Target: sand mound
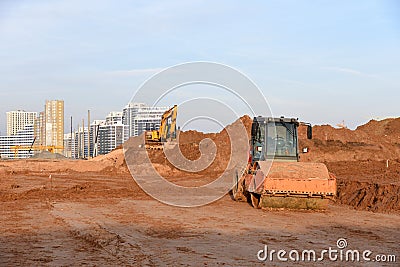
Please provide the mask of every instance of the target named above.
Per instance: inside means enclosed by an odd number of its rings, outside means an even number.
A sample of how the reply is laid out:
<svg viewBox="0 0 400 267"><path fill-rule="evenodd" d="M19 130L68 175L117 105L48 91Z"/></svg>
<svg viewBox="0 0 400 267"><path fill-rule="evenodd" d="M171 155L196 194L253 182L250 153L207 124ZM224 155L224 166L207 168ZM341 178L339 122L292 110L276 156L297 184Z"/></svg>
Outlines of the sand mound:
<svg viewBox="0 0 400 267"><path fill-rule="evenodd" d="M381 137L385 137L385 139L389 139L395 142L399 142L400 140L400 118L393 118L391 119L386 119L381 121L371 120L366 124L361 126L357 127L356 131L362 131L366 133L371 136L374 136L379 138Z"/></svg>
<svg viewBox="0 0 400 267"><path fill-rule="evenodd" d="M99 164L102 166L102 172L120 172L124 173L128 172L127 166L126 165L123 151L122 146L120 146L109 153L105 155L101 155L97 157L90 159L89 162Z"/></svg>
<svg viewBox="0 0 400 267"><path fill-rule="evenodd" d="M327 125L313 127L313 139L307 141L305 128L299 128L299 147L309 147L309 153L301 154L301 161L324 162L330 171L336 175L338 180L338 203L350 205L358 209L363 209L375 211L400 211L399 199L400 175L400 118L377 121L373 120L355 130L343 129L337 129ZM225 129L218 133L204 133L196 131L181 132L179 136L179 147L183 155L190 160L197 160L201 155L198 144L207 137L215 143L217 150L216 158L210 166L204 170L196 173L185 172L174 167L166 158L162 150L149 151L150 158L159 173L176 184L206 184L218 178L226 168L231 154L231 145L227 129L241 121L246 127L248 135L250 134L252 119L247 116L243 116ZM0 172L4 176L17 174L47 176L51 174L86 176L91 175L116 175L129 176L129 172L125 161L123 149L119 147L107 155L102 155L89 160L67 160L62 155L45 152L37 155L31 160L2 161ZM247 140L248 136L241 136L237 133L233 133L233 139ZM389 164L386 168L387 159Z"/></svg>
<svg viewBox="0 0 400 267"><path fill-rule="evenodd" d="M399 195L400 185L400 118L395 119L388 119L380 121L371 120L367 124L360 126L355 130L343 129L337 129L327 125L313 127L313 140L306 140L304 128L300 133L300 139L299 143L300 147L308 147L310 153L301 155L301 161L305 161L324 162L330 171L336 174L338 181L338 202L343 204L350 205L358 209L362 209L385 212L392 211L400 211L400 205Z"/></svg>
<svg viewBox="0 0 400 267"><path fill-rule="evenodd" d="M359 209L384 212L400 211L400 160L390 161L387 166L385 161L377 161L367 160L365 161L353 161L331 162L327 163L328 169L332 171L337 175L338 187L338 203L349 205Z"/></svg>
<svg viewBox="0 0 400 267"><path fill-rule="evenodd" d="M371 121L355 130L345 129L338 129L328 125L313 126L313 140L306 139L306 129L300 126L299 133L300 147L308 147L310 152L301 156L301 161L324 162L330 171L336 175L338 180L338 203L350 205L358 209L363 209L375 211L396 211L400 210L398 194L400 183L400 165L398 161L400 157L400 119L390 119L381 121ZM179 178L189 177L200 180L206 183L215 179L226 169L231 151L231 144L226 128L219 133L205 133L194 131L181 132L179 138L180 148L184 156L191 160L195 160L200 157L199 144L204 138L209 138L217 145L217 155L210 167L203 171L193 174L176 169L166 158L163 151L155 150L149 152L151 160L159 173L165 177L170 177L173 182L180 184ZM96 160L113 162L123 155L121 150L117 150ZM252 119L248 115L239 119L244 123L249 136L250 135ZM386 159L389 159L390 168L386 168ZM240 122L236 120L233 124Z"/></svg>
<svg viewBox="0 0 400 267"><path fill-rule="evenodd" d="M215 143L217 150L215 159L209 167L195 174L201 177L207 177L204 182L206 183L220 176L224 172L228 165L231 155L231 144L230 140L241 140L246 139L246 144L248 141L248 136L242 136L238 133L231 131L232 136L229 136L227 129L230 127L234 127L241 123L244 125L249 136L250 133L252 119L247 115L242 117L218 133L204 133L192 130L180 133L178 138L179 142L179 147L182 153L188 160L197 160L201 155L199 148L200 142L204 139L209 138ZM167 160L162 150L154 150L149 152L149 155L152 162L156 164L168 166L168 168L157 168L161 175L167 177L173 175L174 178L181 177L193 176L193 173L178 170Z"/></svg>
<svg viewBox="0 0 400 267"><path fill-rule="evenodd" d="M43 151L41 152L36 154L31 157L33 159L66 159L66 157L61 154L57 153L52 153L47 151Z"/></svg>
<svg viewBox="0 0 400 267"><path fill-rule="evenodd" d="M360 126L355 130L343 129L337 129L327 125L313 127L313 140L307 140L305 136L305 131L300 131L300 147L308 147L311 153L303 155L302 160L307 161L329 162L340 161L377 160L375 161L388 160L395 160L400 158L400 118L378 121L370 120L367 124Z"/></svg>

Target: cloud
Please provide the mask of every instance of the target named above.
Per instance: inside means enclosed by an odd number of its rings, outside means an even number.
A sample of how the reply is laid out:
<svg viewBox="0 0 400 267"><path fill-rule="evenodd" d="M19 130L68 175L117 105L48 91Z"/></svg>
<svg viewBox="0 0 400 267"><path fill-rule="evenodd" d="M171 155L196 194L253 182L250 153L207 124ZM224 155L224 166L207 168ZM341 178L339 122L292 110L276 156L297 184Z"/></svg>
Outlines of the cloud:
<svg viewBox="0 0 400 267"><path fill-rule="evenodd" d="M163 70L165 68L143 68L145 69L140 69L122 70L118 70L110 71L106 72L106 74L114 76L137 76L150 74L154 74Z"/></svg>
<svg viewBox="0 0 400 267"><path fill-rule="evenodd" d="M336 71L334 72L339 72L348 74L357 76L372 77L376 77L376 75L369 74L361 72L361 71L349 68L335 67L324 67L321 69Z"/></svg>

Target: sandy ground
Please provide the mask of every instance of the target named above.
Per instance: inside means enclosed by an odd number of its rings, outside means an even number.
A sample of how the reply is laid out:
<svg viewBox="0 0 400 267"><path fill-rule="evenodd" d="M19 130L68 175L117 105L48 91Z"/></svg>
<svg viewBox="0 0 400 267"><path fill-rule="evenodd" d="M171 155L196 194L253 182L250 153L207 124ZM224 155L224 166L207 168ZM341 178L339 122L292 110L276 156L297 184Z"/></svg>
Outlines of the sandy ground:
<svg viewBox="0 0 400 267"><path fill-rule="evenodd" d="M197 208L176 208L159 203L140 191L129 174L113 174L79 173L52 174L52 183L47 174L35 175L18 174L4 175L1 182L0 266L58 266L81 265L98 266L113 265L136 266L220 266L240 266L271 265L271 262L260 262L257 258L257 252L267 245L272 249L298 250L311 249L318 251L331 247L336 248L337 239L346 238L349 249L370 250L375 254L396 254L399 258L400 222L400 215L356 211L347 206L335 204L330 206L328 210L323 212L270 210L259 210L251 208L247 203L234 202L228 195L213 204ZM332 262L327 259L323 263L330 266L343 266L344 262ZM280 264L275 257L272 265ZM311 263L299 262L303 267ZM367 266L376 266L376 262L367 264ZM388 266L396 266L396 263L387 263Z"/></svg>
<svg viewBox="0 0 400 267"><path fill-rule="evenodd" d="M320 257L321 250L337 248L336 242L340 238L346 239L348 245L342 252L349 250L372 251L371 259L378 255L384 256L395 255L397 262L362 262L330 261L328 256L321 262L295 262L302 266L316 265L339 266L400 266L400 118L380 121L372 121L352 131L348 129L335 129L330 126L314 126L314 140L308 140L300 135L300 147L309 147L310 153L302 154L301 161L323 162L338 179L338 199L325 211L262 210L253 208L247 203L234 202L228 194L218 201L203 207L193 208L179 208L165 205L146 195L137 185L129 173L122 149L118 149L107 155L88 160L32 160L0 161L0 266L75 266L79 265L98 266L258 266L291 266L294 262L279 262L275 254L274 261L259 261L256 254L267 246L269 250L301 251L314 249ZM200 156L199 146L201 139L208 138L214 141L218 149L215 160L207 169L194 174L178 170L168 162L161 151L152 151L149 156L156 169L171 182L181 185L200 185L210 182L224 171L231 151L226 130L216 134L205 134L193 131L183 133L180 141L182 152L188 159L195 160ZM249 132L251 124L251 118L244 116L242 120ZM236 138L247 138L242 134Z"/></svg>

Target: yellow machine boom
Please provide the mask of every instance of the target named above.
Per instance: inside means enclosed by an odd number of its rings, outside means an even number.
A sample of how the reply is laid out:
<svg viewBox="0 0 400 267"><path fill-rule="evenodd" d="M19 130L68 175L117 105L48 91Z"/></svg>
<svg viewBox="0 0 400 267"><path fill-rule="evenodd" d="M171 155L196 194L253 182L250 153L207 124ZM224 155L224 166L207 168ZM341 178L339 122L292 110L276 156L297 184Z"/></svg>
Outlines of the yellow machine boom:
<svg viewBox="0 0 400 267"><path fill-rule="evenodd" d="M175 140L177 132L176 128L177 110L177 105L175 105L167 111L165 111L161 118L160 126L159 130L146 131L145 136L145 141L148 148L156 147L161 145L168 140Z"/></svg>
<svg viewBox="0 0 400 267"><path fill-rule="evenodd" d="M65 148L62 146L55 146L53 145L49 146L35 145L31 146L25 145L19 145L15 146L11 146L10 149L14 151L14 155L15 157L17 156L19 151L21 150L30 151L47 151L55 154L56 150L62 150Z"/></svg>

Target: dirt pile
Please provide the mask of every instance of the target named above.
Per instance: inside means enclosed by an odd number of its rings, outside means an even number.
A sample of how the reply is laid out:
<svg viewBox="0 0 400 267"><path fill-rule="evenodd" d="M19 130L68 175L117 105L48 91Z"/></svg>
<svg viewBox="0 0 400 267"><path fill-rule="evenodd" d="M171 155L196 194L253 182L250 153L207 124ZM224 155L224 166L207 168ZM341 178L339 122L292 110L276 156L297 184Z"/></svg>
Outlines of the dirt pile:
<svg viewBox="0 0 400 267"><path fill-rule="evenodd" d="M357 209L384 212L396 212L400 211L400 160L389 161L388 166L386 161L377 161L368 160L364 161L352 161L330 162L326 163L329 170L336 174L338 183L338 196L337 203L349 205Z"/></svg>
<svg viewBox="0 0 400 267"><path fill-rule="evenodd" d="M380 121L371 120L367 124L360 126L355 130L343 128L338 129L328 125L316 126L313 127L313 140L307 140L305 134L305 129L299 128L299 143L300 147L308 147L310 152L302 155L302 161L309 161L326 162L343 161L376 160L376 161L387 160L395 160L400 158L400 118L388 119Z"/></svg>
<svg viewBox="0 0 400 267"><path fill-rule="evenodd" d="M306 140L305 129L299 129L299 147L309 147L309 153L301 154L301 161L324 162L328 167L328 169L336 175L338 180L338 202L344 204L352 206L358 209L363 209L375 211L400 211L400 201L399 197L400 187L400 118L394 119L386 119L381 121L371 120L367 124L359 126L354 130L342 128L338 129L328 125L316 126L313 127L313 140Z"/></svg>
<svg viewBox="0 0 400 267"><path fill-rule="evenodd" d="M36 154L31 157L33 159L66 159L66 157L61 154L57 153L52 153L48 151L43 151L41 152Z"/></svg>
<svg viewBox="0 0 400 267"><path fill-rule="evenodd" d="M301 156L302 161L324 162L330 171L336 175L338 180L338 203L352 206L357 209L376 211L400 211L400 200L398 196L400 191L400 118L380 121L371 121L353 130L342 128L337 129L327 125L313 126L313 140L306 139L306 132L305 128L300 127L299 132L300 147L308 147L310 152ZM182 132L180 136L180 147L182 152L188 159L195 160L200 157L199 142L205 138L211 138L216 145L218 150L214 163L206 170L196 174L200 178L208 177L207 181L214 179L224 170L230 155L230 142L226 130L216 134L206 134L195 131ZM171 171L175 169L163 156L162 151L158 151L151 155L153 162L170 167L164 170L164 175L172 174L176 176L188 174ZM241 119L250 135L252 119L245 115ZM389 168L386 168L386 160L389 160Z"/></svg>
<svg viewBox="0 0 400 267"><path fill-rule="evenodd" d="M231 140L248 139L250 134L252 119L247 115L242 117L218 133L204 133L192 130L184 132L180 132L179 136L178 136L179 148L185 157L190 160L195 160L199 159L201 155L200 146L200 142L205 139L211 139L216 146L216 155L214 160L209 167L202 171L194 173L187 172L179 170L170 163L164 154L162 150L151 150L148 152L151 160L160 174L164 177L173 177L175 181L179 184L175 179L178 177L188 177L205 178L204 183L207 183L219 177L225 170L231 157ZM243 124L247 132L248 136L242 136L235 132L227 130L230 127L234 127L240 124ZM231 132L232 136L229 136L228 132Z"/></svg>
<svg viewBox="0 0 400 267"><path fill-rule="evenodd" d="M89 162L94 162L103 166L102 171L103 172L127 173L128 173L128 169L125 161L124 154L122 147L123 146L120 146L109 153L105 155L101 155L92 159L89 160Z"/></svg>
<svg viewBox="0 0 400 267"><path fill-rule="evenodd" d="M362 210L368 210L376 212L385 212L400 211L400 186L395 184L385 184L365 182L353 181L339 180L338 185L338 203L349 205L357 209Z"/></svg>
<svg viewBox="0 0 400 267"><path fill-rule="evenodd" d="M381 121L372 120L367 123L367 124L359 126L356 130L362 131L366 133L371 136L377 137L378 139L383 138L392 142L396 144L400 144L400 118L392 119L394 118L390 119L386 119Z"/></svg>
<svg viewBox="0 0 400 267"><path fill-rule="evenodd" d="M313 127L313 140L307 140L305 128L300 127L299 132L300 147L308 146L310 153L300 155L302 161L324 162L330 171L336 175L338 180L338 203L349 205L359 209L363 209L375 211L400 211L400 204L398 196L400 188L400 153L399 149L400 127L400 119L390 119L382 121L372 121L353 130L343 128L337 129L327 125ZM217 178L225 169L230 158L231 148L230 140L226 128L219 133L203 133L195 131L181 132L179 136L180 150L185 157L191 160L197 160L201 155L199 148L201 140L208 138L214 142L217 148L216 158L208 168L201 172L191 173L179 170L169 162L161 150L148 151L151 159L160 174L175 183L180 184L180 179L189 177L195 181L200 181L205 184ZM93 159L110 168L125 169L122 149L118 149L109 154ZM245 126L250 137L252 118L245 116L239 119ZM386 168L386 159L389 159L389 168Z"/></svg>
<svg viewBox="0 0 400 267"><path fill-rule="evenodd" d="M87 174L92 173L101 175L110 173L119 174L129 174L128 170L126 166L123 151L122 149L117 149L106 155L104 155L88 160L76 160L63 157L54 156L53 153L46 153L38 158L34 158L15 160L0 161L0 175L31 175L48 176L51 174Z"/></svg>
<svg viewBox="0 0 400 267"><path fill-rule="evenodd" d="M338 184L338 203L352 206L358 209L363 209L375 211L400 211L399 189L400 185L400 118L380 121L371 121L355 130L343 129L337 129L327 125L313 126L313 140L307 140L305 128L299 128L300 147L309 147L309 153L301 154L301 161L324 162L330 171L337 176ZM128 177L126 184L131 183L131 178L125 161L123 149L120 147L108 154L88 160L50 159L32 159L0 162L0 176L5 177L10 177L12 184L19 185L12 190L24 190L25 186L19 181L12 180L14 176L39 177L47 181L50 174L54 177L60 176L71 177L77 181L67 186L62 190L73 190L73 196L92 190L96 192L98 180L105 175L114 175L118 184L118 177ZM197 186L211 182L220 176L226 169L231 153L231 143L227 129L239 123L243 123L247 131L248 136L244 136L234 132L232 138L238 140L247 139L250 134L252 120L249 116L244 116L219 133L203 133L195 131L181 132L179 136L179 147L183 155L190 160L196 160L201 156L200 147L200 142L208 137L213 141L217 149L216 157L210 166L202 171L194 173L179 170L170 163L161 150L155 150L149 151L150 158L158 172L166 178L177 184L192 183ZM26 193L30 196L47 191L40 190ZM84 183L79 183L80 177L91 177ZM136 185L132 190L137 193L141 190Z"/></svg>

